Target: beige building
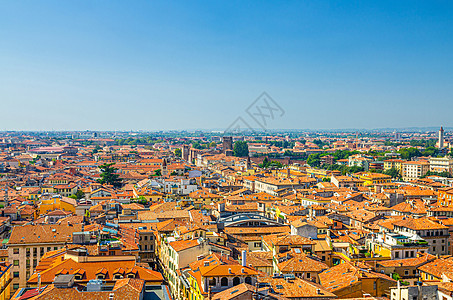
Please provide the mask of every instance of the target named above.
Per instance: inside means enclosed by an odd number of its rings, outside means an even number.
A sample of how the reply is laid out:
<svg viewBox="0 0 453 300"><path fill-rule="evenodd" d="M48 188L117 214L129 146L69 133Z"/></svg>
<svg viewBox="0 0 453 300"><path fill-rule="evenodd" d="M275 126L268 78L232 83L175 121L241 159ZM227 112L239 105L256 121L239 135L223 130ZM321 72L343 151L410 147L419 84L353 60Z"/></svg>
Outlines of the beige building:
<svg viewBox="0 0 453 300"><path fill-rule="evenodd" d="M424 175L429 171L430 167L430 163L426 161L407 161L409 162L404 162L402 165L402 171L403 169L402 176L404 181L411 181L419 178Z"/></svg>
<svg viewBox="0 0 453 300"><path fill-rule="evenodd" d="M13 264L12 269L12 282L13 290L20 288L25 287L27 281L33 273L41 258L46 252L60 249L64 247L67 242L72 243L72 233L81 231L81 224L71 225L33 225L17 226L13 228L8 244L8 260Z"/></svg>
<svg viewBox="0 0 453 300"><path fill-rule="evenodd" d="M449 157L431 157L429 161L430 165L430 169L428 169L432 172L447 172L451 174L452 174L453 168L453 159Z"/></svg>
<svg viewBox="0 0 453 300"><path fill-rule="evenodd" d="M389 170L393 168L399 171L400 175L402 172L402 166L405 161L398 159L387 159L389 160L384 160L384 171L385 171Z"/></svg>
<svg viewBox="0 0 453 300"><path fill-rule="evenodd" d="M181 298L182 288L179 273L181 268L185 268L189 267L189 264L201 257L209 254L210 250L209 244L201 238L192 240L169 241L172 239L168 238L167 242L162 242L159 254L160 261L163 268L163 272L168 282L173 295L176 298Z"/></svg>

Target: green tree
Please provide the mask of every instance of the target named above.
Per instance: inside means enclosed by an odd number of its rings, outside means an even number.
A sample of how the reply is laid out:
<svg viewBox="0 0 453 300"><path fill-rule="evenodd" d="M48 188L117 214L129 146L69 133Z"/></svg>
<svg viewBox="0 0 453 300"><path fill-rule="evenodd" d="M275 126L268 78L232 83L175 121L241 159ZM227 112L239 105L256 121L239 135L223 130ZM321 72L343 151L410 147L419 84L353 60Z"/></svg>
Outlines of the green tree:
<svg viewBox="0 0 453 300"><path fill-rule="evenodd" d="M119 187L123 184L122 183L121 179L119 178L119 174L116 173L117 169L113 167L114 163L110 163L108 164L104 164L100 166L99 167L102 173L101 173L100 177L102 178L97 181L102 184L107 184L111 185L115 187Z"/></svg>
<svg viewBox="0 0 453 300"><path fill-rule="evenodd" d="M102 148L98 145L96 145L92 152L92 154L94 154L98 153L101 149Z"/></svg>
<svg viewBox="0 0 453 300"><path fill-rule="evenodd" d="M155 169L154 176L162 176L161 169L157 169L156 171Z"/></svg>
<svg viewBox="0 0 453 300"><path fill-rule="evenodd" d="M400 178L401 176L399 172L396 168L392 168L390 169L389 169L385 171L384 170L384 174L391 176L393 178Z"/></svg>
<svg viewBox="0 0 453 300"><path fill-rule="evenodd" d="M320 165L320 154L310 154L307 160L307 164L311 166L312 167L319 167Z"/></svg>
<svg viewBox="0 0 453 300"><path fill-rule="evenodd" d="M213 140L209 145L210 148L213 148L217 146L217 145Z"/></svg>
<svg viewBox="0 0 453 300"><path fill-rule="evenodd" d="M400 155L401 153L401 158L407 160L411 160L412 157L417 157L422 156L422 154L417 148L413 148L413 147L411 148L404 148L400 150L399 151Z"/></svg>
<svg viewBox="0 0 453 300"><path fill-rule="evenodd" d="M182 150L180 148L176 148L174 152L174 154L178 157L182 157Z"/></svg>
<svg viewBox="0 0 453 300"><path fill-rule="evenodd" d="M439 153L439 149L435 147L429 146L431 147L427 147L423 153L424 156L437 156Z"/></svg>
<svg viewBox="0 0 453 300"><path fill-rule="evenodd" d="M266 156L261 164L259 164L259 167L263 168L267 168L270 163L268 158Z"/></svg>
<svg viewBox="0 0 453 300"><path fill-rule="evenodd" d="M440 172L430 171L426 171L428 172L420 178L425 178L429 176L436 176L450 178L453 176L448 172L446 171Z"/></svg>
<svg viewBox="0 0 453 300"><path fill-rule="evenodd" d="M243 141L236 141L234 145L234 149L233 150L234 156L239 157L245 157L249 155L249 151L248 147L247 142Z"/></svg>
<svg viewBox="0 0 453 300"><path fill-rule="evenodd" d="M81 189L79 189L75 194L70 196L70 198L77 199L75 200L79 200L83 198L84 198L85 195Z"/></svg>

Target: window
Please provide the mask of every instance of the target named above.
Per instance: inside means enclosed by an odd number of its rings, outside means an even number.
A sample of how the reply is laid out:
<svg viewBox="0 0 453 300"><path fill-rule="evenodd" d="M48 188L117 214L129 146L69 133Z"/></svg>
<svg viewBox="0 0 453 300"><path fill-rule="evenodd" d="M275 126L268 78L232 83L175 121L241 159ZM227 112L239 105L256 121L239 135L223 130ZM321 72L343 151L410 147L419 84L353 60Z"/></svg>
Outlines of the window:
<svg viewBox="0 0 453 300"><path fill-rule="evenodd" d="M147 240L148 240L148 236L144 236L144 239Z"/></svg>
<svg viewBox="0 0 453 300"><path fill-rule="evenodd" d="M409 271L407 270L405 270L404 273L405 276L408 276L409 275Z"/></svg>
<svg viewBox="0 0 453 300"><path fill-rule="evenodd" d="M13 254L19 254L19 248L14 248L13 250Z"/></svg>
<svg viewBox="0 0 453 300"><path fill-rule="evenodd" d="M13 263L14 266L19 266L19 260L14 260Z"/></svg>
<svg viewBox="0 0 453 300"><path fill-rule="evenodd" d="M240 284L240 280L239 277L234 277L233 280L233 286L239 285Z"/></svg>
<svg viewBox="0 0 453 300"><path fill-rule="evenodd" d="M252 282L252 278L249 276L245 278L245 283L250 284L251 286Z"/></svg>
<svg viewBox="0 0 453 300"><path fill-rule="evenodd" d="M78 274L74 276L74 279L77 280L82 280L82 276Z"/></svg>
<svg viewBox="0 0 453 300"><path fill-rule="evenodd" d="M306 278L309 279L311 275L309 275L311 274L307 272L306 274Z"/></svg>
<svg viewBox="0 0 453 300"><path fill-rule="evenodd" d="M15 283L17 284L13 284L13 289L16 290L19 288L19 284Z"/></svg>
<svg viewBox="0 0 453 300"><path fill-rule="evenodd" d="M399 252L395 252L395 258L399 258Z"/></svg>
<svg viewBox="0 0 453 300"><path fill-rule="evenodd" d="M228 279L225 277L224 276L221 280L221 286L228 286Z"/></svg>
<svg viewBox="0 0 453 300"><path fill-rule="evenodd" d="M209 286L216 286L216 278L213 277L209 279Z"/></svg>
<svg viewBox="0 0 453 300"><path fill-rule="evenodd" d="M18 278L19 276L19 272L17 271L18 272L13 272L13 277Z"/></svg>

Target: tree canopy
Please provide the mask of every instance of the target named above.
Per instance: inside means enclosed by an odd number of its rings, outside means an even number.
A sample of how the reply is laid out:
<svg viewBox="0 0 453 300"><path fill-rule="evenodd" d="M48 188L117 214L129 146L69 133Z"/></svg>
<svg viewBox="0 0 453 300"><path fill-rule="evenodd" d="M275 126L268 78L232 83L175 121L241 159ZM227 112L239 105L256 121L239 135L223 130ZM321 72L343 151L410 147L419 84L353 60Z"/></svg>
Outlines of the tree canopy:
<svg viewBox="0 0 453 300"><path fill-rule="evenodd" d="M248 147L247 142L243 141L236 141L234 145L234 149L233 150L234 156L239 157L245 157L249 155L249 151Z"/></svg>
<svg viewBox="0 0 453 300"><path fill-rule="evenodd" d="M101 173L100 177L102 178L97 181L102 184L107 184L111 185L115 187L119 187L123 184L122 183L121 179L119 178L119 174L116 173L117 169L113 167L114 163L110 163L108 164L104 164L100 166L99 167L102 173Z"/></svg>

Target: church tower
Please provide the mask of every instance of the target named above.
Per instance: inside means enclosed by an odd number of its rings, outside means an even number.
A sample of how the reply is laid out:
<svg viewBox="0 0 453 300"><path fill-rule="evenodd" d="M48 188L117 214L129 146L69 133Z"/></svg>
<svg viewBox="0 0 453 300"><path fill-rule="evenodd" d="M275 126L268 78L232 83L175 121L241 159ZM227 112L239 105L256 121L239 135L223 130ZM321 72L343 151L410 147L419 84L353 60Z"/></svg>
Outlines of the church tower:
<svg viewBox="0 0 453 300"><path fill-rule="evenodd" d="M439 149L443 149L444 147L444 131L442 126L439 131L439 138L438 145Z"/></svg>

